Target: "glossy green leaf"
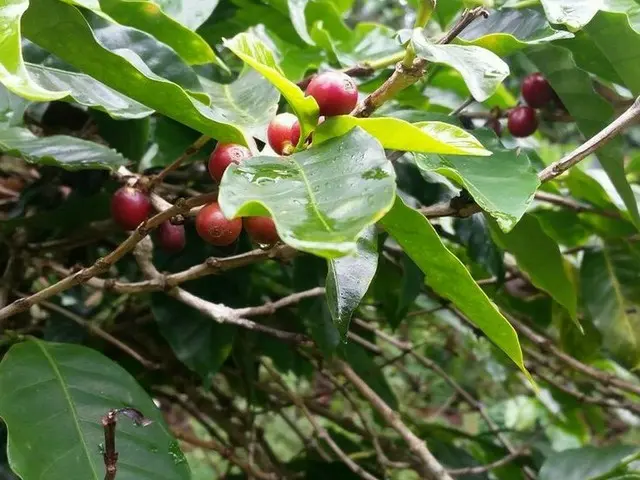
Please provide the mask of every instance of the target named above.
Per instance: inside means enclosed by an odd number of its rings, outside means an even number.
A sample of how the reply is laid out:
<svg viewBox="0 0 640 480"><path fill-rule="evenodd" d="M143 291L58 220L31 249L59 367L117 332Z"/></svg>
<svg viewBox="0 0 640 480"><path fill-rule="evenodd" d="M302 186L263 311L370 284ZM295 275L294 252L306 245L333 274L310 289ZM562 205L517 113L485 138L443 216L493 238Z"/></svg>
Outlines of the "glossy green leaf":
<svg viewBox="0 0 640 480"><path fill-rule="evenodd" d="M230 122L237 126L246 130L249 135L266 142L266 130L269 123L277 113L280 93L272 84L256 71L247 68L234 82L227 84L215 83L205 79L200 79L205 91L211 98L212 104L224 110Z"/></svg>
<svg viewBox="0 0 640 480"><path fill-rule="evenodd" d="M505 276L505 268L503 260L503 253L493 240L490 232L489 223L484 215L473 215L467 218L459 218L454 220L454 229L462 245L466 246L468 255L472 261L483 267L490 274L496 277L500 283L503 281Z"/></svg>
<svg viewBox="0 0 640 480"><path fill-rule="evenodd" d="M539 480L555 480L559 479L568 480L603 480L613 478L605 475L613 470L627 457L638 451L637 447L618 445L612 445L603 447L594 447L590 446L554 453L547 458L540 471Z"/></svg>
<svg viewBox="0 0 640 480"><path fill-rule="evenodd" d="M157 3L147 0L100 0L101 9L122 25L127 25L149 33L162 42L168 45L189 64L203 64L210 63L223 64L206 41L196 33L166 14Z"/></svg>
<svg viewBox="0 0 640 480"><path fill-rule="evenodd" d="M393 29L382 25L370 23L360 23L355 26L353 33L349 36L347 40L341 41L334 39L330 39L332 49L342 66L348 67L365 62L374 62L391 56L397 54L403 50L403 48L395 37L397 32Z"/></svg>
<svg viewBox="0 0 640 480"><path fill-rule="evenodd" d="M583 301L596 327L603 335L605 346L627 365L635 366L640 360L640 312L636 309L640 301L640 284L638 280L638 272L640 268L640 250L637 245L624 242L604 244L603 249L586 251L582 263L580 271Z"/></svg>
<svg viewBox="0 0 640 480"><path fill-rule="evenodd" d="M413 124L401 119L389 117L379 118L360 118L346 115L331 118L322 123L314 134L314 143L320 143L330 138L343 135L357 126L366 131L373 136L387 149L416 152L433 153L451 155L469 155L484 156L491 155L475 137L463 129L444 122L421 122Z"/></svg>
<svg viewBox="0 0 640 480"><path fill-rule="evenodd" d="M0 82L8 89L15 94L33 101L49 101L63 98L69 93L65 91L51 91L34 82L25 66L21 49L21 18L29 6L29 0L3 0L0 4L0 44L2 48L0 52Z"/></svg>
<svg viewBox="0 0 640 480"><path fill-rule="evenodd" d="M375 275L378 261L377 238L374 227L369 227L358 240L356 253L328 261L328 271L326 285L326 296L333 321L344 340L347 334L351 318L367 291Z"/></svg>
<svg viewBox="0 0 640 480"><path fill-rule="evenodd" d="M9 437L8 454L10 464L14 471L25 480L38 479L59 480L71 478L101 480L105 477L104 461L100 446L104 444L104 430L99 419L111 409L124 408L135 408L154 423L144 427L136 426L126 417L120 418L117 425L118 480L156 479L185 480L190 478L189 469L176 441L170 435L159 410L148 395L124 369L96 351L82 346L45 342L34 339L13 346L0 365L0 415L7 424Z"/></svg>
<svg viewBox="0 0 640 480"><path fill-rule="evenodd" d="M307 29L305 13L305 9L309 0L287 0L287 4L291 21L300 38L310 45L315 45L313 39L311 38Z"/></svg>
<svg viewBox="0 0 640 480"><path fill-rule="evenodd" d="M590 22L591 20L598 11L602 4L602 0L591 0L587 1L581 0L541 0L546 15L549 21L554 24L564 24L572 30L578 30Z"/></svg>
<svg viewBox="0 0 640 480"><path fill-rule="evenodd" d="M429 221L418 212L409 207L397 196L393 208L381 221L383 228L394 238L425 274L425 283L439 295L449 300L466 316L526 374L522 353L516 332L474 280L468 271L456 256L448 250Z"/></svg>
<svg viewBox="0 0 640 480"><path fill-rule="evenodd" d="M447 65L455 69L461 74L474 98L478 101L483 101L489 98L497 89L510 72L509 67L501 58L489 50L478 46L448 45L436 44L427 39L421 29L415 29L411 37L411 43L417 54L433 63Z"/></svg>
<svg viewBox="0 0 640 480"><path fill-rule="evenodd" d="M550 26L544 15L535 10L527 9L504 9L492 11L488 18L471 24L458 38L463 44L479 46L489 50L502 57L507 56L529 46L561 39L573 38L573 34L560 30L556 30Z"/></svg>
<svg viewBox="0 0 640 480"><path fill-rule="evenodd" d="M514 255L520 269L526 273L534 285L550 294L552 298L566 308L572 319L577 323L577 295L576 288L566 269L562 255L556 242L547 235L536 218L531 215L525 215L509 233L504 233L498 228L492 228L492 236L500 246Z"/></svg>
<svg viewBox="0 0 640 480"><path fill-rule="evenodd" d="M564 48L548 45L531 48L528 52L528 56L545 76L561 99L576 123L582 134L586 137L593 136L610 123L614 114L613 109L609 103L595 93L591 79L588 73L578 68L575 63L570 52ZM604 169L624 202L635 225L640 229L640 216L637 203L632 190L625 176L621 141L618 137L597 150L597 156Z"/></svg>
<svg viewBox="0 0 640 480"><path fill-rule="evenodd" d="M503 230L507 231L514 227L528 207L539 184L539 180L527 154L520 150L509 150L504 148L493 132L486 129L473 131L476 136L493 154L489 157L447 156L420 154L414 154L417 166L426 171L434 171L454 180L463 186L480 206L495 219Z"/></svg>
<svg viewBox="0 0 640 480"><path fill-rule="evenodd" d="M159 5L165 13L190 29L195 30L203 24L211 15L219 3L219 0L209 0L205 1L197 0L153 0Z"/></svg>
<svg viewBox="0 0 640 480"><path fill-rule="evenodd" d="M312 97L305 96L304 92L294 83L288 80L282 73L275 59L273 52L259 39L251 33L242 33L230 40L225 40L224 45L251 67L255 69L274 85L284 96L298 118L301 128L300 142L302 142L315 127L317 123L319 112L317 104Z"/></svg>
<svg viewBox="0 0 640 480"><path fill-rule="evenodd" d="M330 140L316 147L285 157L258 156L228 168L222 180L218 200L227 218L270 214L274 219L281 240L295 248L329 258L335 258L355 252L358 239L367 227L379 220L392 206L395 190L395 173L380 144L360 128L355 128L344 136Z"/></svg>
<svg viewBox="0 0 640 480"><path fill-rule="evenodd" d="M25 128L15 127L0 131L0 152L23 158L29 162L41 165L52 165L70 170L93 169L108 169L115 170L120 166L126 164L127 160L118 153L100 144L69 136L57 135L46 137L38 137Z"/></svg>
<svg viewBox="0 0 640 480"><path fill-rule="evenodd" d="M27 69L38 84L46 88L53 88L69 92L69 98L82 105L104 111L113 117L126 119L147 117L152 114L153 110L148 108L136 101L121 94L109 87L89 76L81 73L67 71L40 65L28 64Z"/></svg>
<svg viewBox="0 0 640 480"><path fill-rule="evenodd" d="M220 324L205 316L198 311L185 305L163 293L154 293L152 297L151 309L159 328L160 332L170 345L177 358L189 368L206 380L217 372L231 352L236 330L234 326Z"/></svg>
<svg viewBox="0 0 640 480"><path fill-rule="evenodd" d="M127 49L119 49L116 54L98 41L83 16L77 8L54 0L32 0L33 8L28 10L23 19L23 26L25 33L32 41L45 48L82 71L121 93L155 110L218 140L243 144L247 143L242 131L229 123L224 112L214 106L209 107L192 97L178 85L162 78L152 72L137 53ZM33 12L48 11L47 17ZM65 35L60 35L60 29L64 29Z"/></svg>
<svg viewBox="0 0 640 480"><path fill-rule="evenodd" d="M30 102L27 100L14 94L0 84L0 128L19 126L23 124L23 115Z"/></svg>

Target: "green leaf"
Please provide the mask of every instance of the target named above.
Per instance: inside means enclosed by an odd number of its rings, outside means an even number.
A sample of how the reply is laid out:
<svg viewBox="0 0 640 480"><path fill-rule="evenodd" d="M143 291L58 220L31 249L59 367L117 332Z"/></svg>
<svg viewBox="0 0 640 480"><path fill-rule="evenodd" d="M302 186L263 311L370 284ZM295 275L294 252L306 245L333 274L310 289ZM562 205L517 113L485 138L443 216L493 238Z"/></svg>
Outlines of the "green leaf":
<svg viewBox="0 0 640 480"><path fill-rule="evenodd" d="M545 461L540 471L539 480L592 480L610 478L603 476L615 469L626 457L638 451L637 447L617 445L602 447L595 447L589 446L576 449L567 450L550 455Z"/></svg>
<svg viewBox="0 0 640 480"><path fill-rule="evenodd" d="M433 63L448 65L456 70L461 74L474 98L478 101L483 101L489 98L498 88L502 82L510 73L509 66L495 54L489 50L477 46L443 45L432 43L423 33L422 29L414 29L411 39L411 44L419 56Z"/></svg>
<svg viewBox="0 0 640 480"><path fill-rule="evenodd" d="M146 393L125 370L96 351L82 346L44 342L34 339L13 346L0 364L0 415L7 424L9 437L8 454L10 465L19 476L26 480L45 478L52 480L74 478L102 480L106 474L101 446L104 442L104 431L99 419L110 410L120 408L136 408L154 423L144 427L135 426L129 419L121 418L117 423L118 478L124 480L147 478L174 480L186 480L190 478L189 469L176 441L169 434L160 411Z"/></svg>
<svg viewBox="0 0 640 480"><path fill-rule="evenodd" d="M426 275L425 283L439 295L451 301L465 315L526 374L522 353L516 332L478 285L458 258L447 249L431 224L418 212L408 206L397 196L393 208L381 221L383 228L401 245L404 250L422 270Z"/></svg>
<svg viewBox="0 0 640 480"><path fill-rule="evenodd" d="M119 49L116 54L98 41L84 18L77 8L54 0L32 0L32 6L23 17L23 28L28 37L37 44L53 53L82 71L121 93L155 110L218 140L243 144L248 143L242 131L229 123L223 111L214 106L209 107L192 97L178 85L162 78L152 72L136 53L127 49ZM46 17L35 12L48 11ZM64 31L65 35L60 35L60 31Z"/></svg>
<svg viewBox="0 0 640 480"><path fill-rule="evenodd" d="M106 141L108 145L133 162L139 162L147 150L149 142L149 136L151 123L149 118L121 120L114 119L108 115L100 111L91 111L91 117L97 126L100 137Z"/></svg>
<svg viewBox="0 0 640 480"><path fill-rule="evenodd" d="M256 71L247 69L233 82L229 84L218 84L205 79L200 79L205 91L212 98L212 104L224 110L229 120L235 125L245 130L248 134L266 142L266 130L269 123L277 113L280 93L274 86Z"/></svg>
<svg viewBox="0 0 640 480"><path fill-rule="evenodd" d="M29 105L29 101L12 93L0 83L0 128L11 127L22 125L24 113Z"/></svg>
<svg viewBox="0 0 640 480"><path fill-rule="evenodd" d="M590 22L599 9L602 3L602 0L590 0L586 2L583 0L541 0L546 15L550 23L557 24L564 24L571 30L578 30Z"/></svg>
<svg viewBox="0 0 640 480"><path fill-rule="evenodd" d="M355 26L353 33L349 36L347 40L341 41L332 38L330 39L332 50L335 54L341 65L346 67L351 66L365 62L375 62L389 57L402 51L402 47L396 38L396 31L386 26L372 23L360 23Z"/></svg>
<svg viewBox="0 0 640 480"><path fill-rule="evenodd" d="M288 80L282 73L275 59L273 52L259 39L251 33L242 33L229 40L225 40L224 45L251 67L255 69L274 85L283 95L293 110L300 123L301 130L300 143L302 143L313 130L317 124L319 112L317 104L313 98L305 95L303 91L294 83Z"/></svg>
<svg viewBox="0 0 640 480"><path fill-rule="evenodd" d="M80 73L67 71L40 65L26 63L27 69L38 84L46 88L55 88L69 92L68 98L82 105L104 111L114 118L130 119L135 118L143 118L152 114L153 110L148 108L136 101L121 94L109 87L87 75Z"/></svg>
<svg viewBox="0 0 640 480"><path fill-rule="evenodd" d="M353 343L349 343L345 346L343 354L345 359L357 374L394 410L398 410L399 406L398 401L387 381L381 369L361 346Z"/></svg>
<svg viewBox="0 0 640 480"><path fill-rule="evenodd" d="M156 121L151 137L151 143L139 166L140 171L150 168L157 167L163 167L171 163L177 158L192 144L201 136L197 132L182 124L165 117L160 117ZM206 161L212 150L203 148L191 158L191 161Z"/></svg>
<svg viewBox="0 0 640 480"><path fill-rule="evenodd" d="M635 245L625 242L604 244L601 250L586 250L582 263L580 273L582 289L582 299L597 329L602 333L605 346L627 365L635 366L640 360L640 314L636 306L640 303L640 285L637 280L637 273L640 268L640 249Z"/></svg>
<svg viewBox="0 0 640 480"><path fill-rule="evenodd" d="M355 128L346 135L328 141L316 147L285 157L260 156L251 158L239 165L231 165L223 176L218 200L225 215L229 218L270 214L274 220L281 239L292 247L328 258L335 258L355 252L358 239L367 227L379 220L392 206L395 190L395 173L380 144L360 128Z"/></svg>
<svg viewBox="0 0 640 480"><path fill-rule="evenodd" d="M196 33L166 14L157 3L147 0L100 0L100 6L104 12L121 24L133 27L148 33L172 48L189 64L201 64L214 63L222 66L224 65L206 41Z"/></svg>
<svg viewBox="0 0 640 480"><path fill-rule="evenodd" d="M366 131L380 142L384 148L404 151L433 153L453 155L469 155L484 156L491 155L474 136L470 134L463 129L443 122L421 122L413 124L401 119L389 117L379 118L359 118L346 115L330 118L322 123L314 134L314 143L320 143L330 138L340 136L357 126Z"/></svg>
<svg viewBox="0 0 640 480"><path fill-rule="evenodd" d="M305 9L309 0L287 0L287 4L291 21L297 33L303 41L310 45L315 45L315 41L311 38L307 29L305 13Z"/></svg>
<svg viewBox="0 0 640 480"><path fill-rule="evenodd" d="M198 0L153 0L159 5L165 13L190 29L195 30L203 24L211 15L219 3L219 0L208 0L205 2Z"/></svg>
<svg viewBox="0 0 640 480"><path fill-rule="evenodd" d="M69 170L94 169L109 169L114 170L128 162L120 154L100 144L69 136L57 135L46 137L38 137L25 128L15 127L0 131L0 151L11 155L20 157L31 163L56 166Z"/></svg>
<svg viewBox="0 0 640 480"><path fill-rule="evenodd" d="M528 276L534 285L550 294L552 298L566 308L573 321L580 327L577 318L577 297L576 288L566 269L562 255L556 242L547 235L536 218L531 215L525 215L509 233L504 233L498 228L493 228L491 232L498 245L514 255L519 266Z"/></svg>
<svg viewBox="0 0 640 480"><path fill-rule="evenodd" d="M21 18L29 6L29 0L1 0L0 5L0 43L2 47L0 54L0 82L8 89L15 94L33 101L49 101L63 98L69 93L65 91L53 91L45 89L32 80L25 66L21 49Z"/></svg>
<svg viewBox="0 0 640 480"><path fill-rule="evenodd" d="M488 18L481 21L472 23L458 38L464 45L473 45L485 48L502 57L512 54L529 46L573 37L574 35L569 32L553 29L547 21L544 15L537 11L530 9L504 9L492 11Z"/></svg>
<svg viewBox="0 0 640 480"><path fill-rule="evenodd" d="M595 93L591 79L587 72L577 68L570 52L563 48L550 45L532 47L528 52L528 56L544 75L559 96L573 118L582 134L586 137L591 137L607 126L612 119L614 112L610 104L601 97ZM604 169L624 202L635 226L640 229L640 215L634 194L625 176L623 161L622 142L618 137L598 149L597 156Z"/></svg>
<svg viewBox="0 0 640 480"><path fill-rule="evenodd" d="M177 358L189 368L206 380L217 372L231 352L236 331L236 327L217 323L210 318L174 299L163 293L153 293L151 300L151 309L159 328L160 332L170 345Z"/></svg>
<svg viewBox="0 0 640 480"><path fill-rule="evenodd" d="M458 218L454 220L454 228L461 244L467 246L467 253L470 259L480 265L489 273L497 278L500 283L505 278L505 269L503 259L503 252L498 247L491 237L488 221L484 215L473 215L467 218Z"/></svg>
<svg viewBox="0 0 640 480"><path fill-rule="evenodd" d="M414 154L417 166L426 171L435 171L458 182L467 190L482 209L494 217L502 229L507 231L514 227L527 209L540 182L527 154L520 150L506 150L492 131L485 129L474 130L476 136L493 154L489 157L447 156Z"/></svg>
<svg viewBox="0 0 640 480"><path fill-rule="evenodd" d="M357 250L355 254L328 261L328 271L326 283L326 298L332 318L344 341L347 335L351 318L354 312L367 292L376 272L378 257L376 232L374 227L369 227L357 241Z"/></svg>

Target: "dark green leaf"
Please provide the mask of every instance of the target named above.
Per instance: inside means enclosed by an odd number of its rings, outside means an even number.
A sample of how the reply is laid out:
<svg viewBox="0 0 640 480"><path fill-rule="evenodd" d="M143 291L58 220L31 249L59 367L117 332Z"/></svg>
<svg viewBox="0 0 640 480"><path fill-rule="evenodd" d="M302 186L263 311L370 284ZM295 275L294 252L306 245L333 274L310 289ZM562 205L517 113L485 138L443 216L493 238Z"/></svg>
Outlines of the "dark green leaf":
<svg viewBox="0 0 640 480"><path fill-rule="evenodd" d="M329 258L334 258L355 252L357 240L365 229L381 218L392 205L395 191L395 174L379 143L360 128L355 128L346 135L328 141L316 147L285 157L258 156L228 168L222 180L218 201L227 218L270 214L275 221L281 240L295 248Z"/></svg>
<svg viewBox="0 0 640 480"><path fill-rule="evenodd" d="M367 291L376 272L378 257L376 232L374 227L369 227L358 240L355 254L328 261L328 271L326 285L326 297L333 320L344 340L346 338L351 318Z"/></svg>
<svg viewBox="0 0 640 480"><path fill-rule="evenodd" d="M93 111L91 117L96 124L101 138L105 140L108 144L126 158L134 162L139 162L147 150L149 141L150 119L148 118L124 120L117 120L100 111Z"/></svg>
<svg viewBox="0 0 640 480"><path fill-rule="evenodd" d="M463 245L467 246L467 253L472 261L485 268L487 272L493 275L500 281L504 280L505 270L502 251L497 246L492 239L486 219L483 215L472 215L471 217L462 219L455 219L454 226L457 235Z"/></svg>
<svg viewBox="0 0 640 480"><path fill-rule="evenodd" d="M0 365L0 414L8 426L9 436L9 457L12 468L25 480L45 478L50 480L76 478L102 480L106 474L101 447L104 443L104 431L99 419L111 409L136 408L154 423L143 428L135 425L127 418L120 419L117 426L118 479L127 480L151 479L186 480L190 478L189 469L176 441L168 433L161 413L146 393L126 371L96 351L81 346L43 342L35 339L13 346Z"/></svg>
<svg viewBox="0 0 640 480"><path fill-rule="evenodd" d="M605 447L586 447L568 450L554 454L547 458L540 471L539 480L593 480L611 478L604 475L610 472L628 456L638 451L638 447L613 445Z"/></svg>
<svg viewBox="0 0 640 480"><path fill-rule="evenodd" d="M506 150L495 135L487 130L478 130L473 133L494 154L488 157L446 156L415 154L416 163L421 169L440 173L462 185L485 211L494 217L503 230L508 231L515 225L527 209L540 182L527 154L520 150Z"/></svg>
<svg viewBox="0 0 640 480"><path fill-rule="evenodd" d="M473 279L462 263L447 249L429 222L418 212L406 206L400 198L396 197L395 203L392 209L381 221L382 226L388 231L426 275L425 283L439 295L450 300L496 344L522 371L526 373L517 333Z"/></svg>
<svg viewBox="0 0 640 480"><path fill-rule="evenodd" d="M15 127L0 131L0 151L23 158L29 162L41 165L52 165L70 170L91 169L109 169L114 170L128 162L120 154L100 144L69 136L59 135L47 137L37 137L27 129Z"/></svg>
<svg viewBox="0 0 640 480"><path fill-rule="evenodd" d="M195 30L203 24L209 17L218 5L219 0L209 0L205 2L198 0L153 0L160 5L165 13L190 29Z"/></svg>

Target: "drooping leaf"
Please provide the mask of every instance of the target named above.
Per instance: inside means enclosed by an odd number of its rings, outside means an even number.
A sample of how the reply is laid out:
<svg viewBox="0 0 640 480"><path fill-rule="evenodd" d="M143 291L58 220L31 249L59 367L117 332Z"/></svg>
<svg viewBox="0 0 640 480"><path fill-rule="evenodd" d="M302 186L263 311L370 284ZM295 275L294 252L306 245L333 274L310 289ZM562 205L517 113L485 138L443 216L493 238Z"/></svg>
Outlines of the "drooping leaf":
<svg viewBox="0 0 640 480"><path fill-rule="evenodd" d="M79 104L104 111L113 117L126 119L147 117L152 114L153 110L148 108L136 101L121 94L109 87L89 76L81 73L66 71L41 65L27 64L27 69L38 84L46 88L54 88L61 91L69 91L69 97Z"/></svg>
<svg viewBox="0 0 640 480"><path fill-rule="evenodd" d="M345 340L351 318L367 291L376 272L378 257L375 227L369 227L358 240L355 254L338 258L328 261L328 271L326 285L326 298L333 321Z"/></svg>
<svg viewBox="0 0 640 480"><path fill-rule="evenodd" d="M236 330L234 326L220 324L205 316L196 310L185 305L163 293L155 293L152 297L151 309L159 328L160 332L167 341L178 359L204 379L210 379L219 369L231 352Z"/></svg>
<svg viewBox="0 0 640 480"><path fill-rule="evenodd" d="M224 65L206 41L196 33L166 14L157 3L147 0L100 0L101 9L122 25L127 25L149 33L162 42L170 46L189 64L201 64L214 63L220 65Z"/></svg>
<svg viewBox="0 0 640 480"><path fill-rule="evenodd" d="M165 13L190 29L195 30L203 24L211 15L219 3L219 0L208 0L205 2L198 0L153 0L160 5Z"/></svg>
<svg viewBox="0 0 640 480"><path fill-rule="evenodd" d="M402 246L404 250L425 273L425 283L439 295L451 301L465 315L524 372L526 371L520 346L516 332L478 285L464 266L446 247L431 224L418 212L409 207L397 196L394 206L381 221L381 226Z"/></svg>
<svg viewBox="0 0 640 480"><path fill-rule="evenodd" d="M55 479L74 478L102 480L106 474L101 446L104 442L104 433L100 418L112 409L135 408L154 423L144 427L136 426L127 418L120 418L117 425L118 479L129 480L148 478L175 480L186 480L190 478L189 468L177 443L168 432L160 411L146 393L128 372L96 351L82 346L45 342L34 339L13 346L0 364L0 415L7 424L9 434L8 457L12 469L26 480L40 478Z"/></svg>
<svg viewBox="0 0 640 480"><path fill-rule="evenodd" d="M572 30L578 30L590 22L591 20L598 11L602 4L602 0L590 0L586 2L582 0L541 0L546 15L549 21L554 24L564 24Z"/></svg>
<svg viewBox="0 0 640 480"><path fill-rule="evenodd" d="M613 445L602 447L589 446L555 453L548 457L542 466L539 477L540 480L555 480L559 479L570 480L594 480L598 478L612 478L603 476L613 470L628 456L638 451L637 447L618 445Z"/></svg>
<svg viewBox="0 0 640 480"><path fill-rule="evenodd" d="M419 154L414 154L417 167L427 171L436 171L461 184L481 207L495 219L503 230L508 231L517 223L528 207L539 184L539 180L527 154L523 151L505 149L495 135L489 131L485 129L474 131L475 136L493 153L490 157L446 156Z"/></svg>
<svg viewBox="0 0 640 480"><path fill-rule="evenodd" d="M266 128L277 112L280 93L274 86L256 71L247 69L233 82L229 84L219 84L204 79L200 79L205 91L212 98L212 104L224 110L226 115L233 124L244 129L252 136L266 142Z"/></svg>
<svg viewBox="0 0 640 480"><path fill-rule="evenodd" d="M136 53L127 49L119 49L116 54L98 41L81 13L75 7L52 0L32 0L32 6L23 17L23 26L25 33L31 40L55 54L83 72L150 108L155 110L218 140L243 144L247 142L242 131L229 123L223 111L213 106L209 107L191 96L178 85L162 78L153 73ZM46 17L36 12L48 11ZM65 31L65 35L59 35L60 29Z"/></svg>
<svg viewBox="0 0 640 480"><path fill-rule="evenodd" d="M381 218L392 206L395 190L395 173L380 144L360 128L355 128L345 135L328 141L316 147L285 157L258 156L228 168L222 179L218 201L227 218L268 214L273 217L281 240L295 248L329 258L335 258L355 252L357 240L366 228Z"/></svg>
<svg viewBox="0 0 640 480"><path fill-rule="evenodd" d="M33 101L49 101L64 98L69 91L53 91L42 87L31 78L25 66L21 49L21 18L29 6L29 0L4 0L0 5L0 43L2 47L0 51L0 82L8 89L15 94Z"/></svg>
<svg viewBox="0 0 640 480"><path fill-rule="evenodd" d="M634 366L640 361L640 314L636 306L640 303L640 286L637 273L640 266L640 249L635 245L625 242L618 242L603 245L602 249L585 251L580 271L583 301L597 329L602 333L605 346L624 363Z"/></svg>
<svg viewBox="0 0 640 480"><path fill-rule="evenodd" d="M224 45L251 67L255 69L274 85L283 95L293 110L300 123L301 131L300 142L304 142L307 136L315 127L317 123L319 112L317 104L312 97L305 96L304 92L295 84L289 80L282 74L272 51L259 39L251 33L242 33L229 40L224 41Z"/></svg>
<svg viewBox="0 0 640 480"><path fill-rule="evenodd" d="M307 29L305 13L305 9L309 0L287 0L287 4L291 21L300 38L310 45L315 45L313 39L311 38Z"/></svg>
<svg viewBox="0 0 640 480"><path fill-rule="evenodd" d="M492 236L500 246L514 255L520 269L526 273L534 285L550 294L552 298L565 307L573 320L577 323L577 296L576 287L572 281L564 265L564 260L556 242L547 235L536 218L531 215L524 215L512 230L508 233L504 233L498 228L492 228Z"/></svg>
<svg viewBox="0 0 640 480"><path fill-rule="evenodd" d="M346 115L331 118L322 123L314 134L314 142L321 143L327 139L342 135L357 126L366 131L377 139L385 148L404 151L433 153L452 155L467 155L484 156L491 155L476 138L463 129L444 122L420 122L415 124L396 118L389 117L379 118L360 118Z"/></svg>
<svg viewBox="0 0 640 480"><path fill-rule="evenodd" d="M503 260L503 253L500 248L496 245L491 236L488 223L485 216L481 215L473 215L467 218L463 218L455 219L454 224L455 231L462 244L467 247L467 253L472 261L483 267L489 273L495 276L500 283L504 279L505 273L505 268Z"/></svg>
<svg viewBox="0 0 640 480"><path fill-rule="evenodd" d="M38 137L25 128L14 127L0 131L0 152L23 158L29 162L41 165L52 165L70 170L93 169L108 169L115 170L120 166L126 164L127 160L118 153L100 144L65 135L58 135L46 137Z"/></svg>
<svg viewBox="0 0 640 480"><path fill-rule="evenodd" d="M584 71L577 67L569 51L560 47L549 45L534 47L528 51L528 56L545 76L572 116L582 134L586 137L591 137L607 126L612 119L614 112L610 104L601 97L595 93L590 76ZM596 154L608 176L623 200L636 227L640 228L640 216L637 203L632 190L625 176L621 140L617 138L599 148Z"/></svg>
<svg viewBox="0 0 640 480"><path fill-rule="evenodd" d="M489 98L497 89L502 82L510 73L509 66L499 57L489 50L478 46L448 45L435 44L425 37L422 29L415 29L411 37L411 44L418 55L434 63L447 65L455 69L461 74L474 98L479 101L483 101Z"/></svg>
<svg viewBox="0 0 640 480"><path fill-rule="evenodd" d="M531 9L503 9L491 12L488 18L480 22L473 23L467 28L462 33L458 38L463 44L479 46L489 50L500 56L504 57L529 46L561 39L573 38L573 34L560 30L556 30L550 26L543 14Z"/></svg>

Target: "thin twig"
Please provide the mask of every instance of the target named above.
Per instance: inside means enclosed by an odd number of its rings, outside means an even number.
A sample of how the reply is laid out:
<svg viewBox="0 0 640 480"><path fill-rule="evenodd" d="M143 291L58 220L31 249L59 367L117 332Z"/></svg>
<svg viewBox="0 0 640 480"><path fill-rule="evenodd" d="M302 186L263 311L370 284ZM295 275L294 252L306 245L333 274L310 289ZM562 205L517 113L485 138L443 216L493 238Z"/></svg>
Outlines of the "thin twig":
<svg viewBox="0 0 640 480"><path fill-rule="evenodd" d="M513 452L500 459L488 464L479 466L448 470L448 473L454 476L471 475L478 475L504 466L521 457L530 455L526 449L522 449Z"/></svg>
<svg viewBox="0 0 640 480"><path fill-rule="evenodd" d="M619 211L605 210L596 208L588 204L581 203L574 199L542 191L538 191L535 195L535 200L546 202L572 210L578 213L590 213L612 218L620 219L622 217Z"/></svg>
<svg viewBox="0 0 640 480"><path fill-rule="evenodd" d="M156 175L144 186L147 191L151 191L156 186L161 183L168 174L181 166L181 164L197 153L201 149L210 141L210 137L203 135L198 138L195 142L185 149L185 151L175 160Z"/></svg>

